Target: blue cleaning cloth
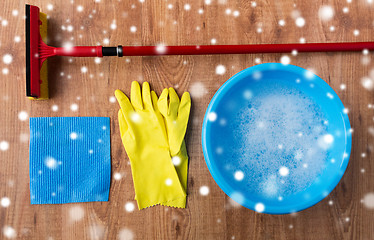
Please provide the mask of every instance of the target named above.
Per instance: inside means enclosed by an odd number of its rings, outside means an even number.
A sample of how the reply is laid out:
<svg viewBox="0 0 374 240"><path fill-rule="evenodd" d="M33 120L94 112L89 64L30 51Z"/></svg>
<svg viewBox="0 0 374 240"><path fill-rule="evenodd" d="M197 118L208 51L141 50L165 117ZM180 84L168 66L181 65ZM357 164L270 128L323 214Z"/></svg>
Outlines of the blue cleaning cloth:
<svg viewBox="0 0 374 240"><path fill-rule="evenodd" d="M30 118L30 184L31 204L56 204L76 202L104 201L108 201L109 194L111 170L110 147L110 119L105 117L43 117L41 118Z"/></svg>

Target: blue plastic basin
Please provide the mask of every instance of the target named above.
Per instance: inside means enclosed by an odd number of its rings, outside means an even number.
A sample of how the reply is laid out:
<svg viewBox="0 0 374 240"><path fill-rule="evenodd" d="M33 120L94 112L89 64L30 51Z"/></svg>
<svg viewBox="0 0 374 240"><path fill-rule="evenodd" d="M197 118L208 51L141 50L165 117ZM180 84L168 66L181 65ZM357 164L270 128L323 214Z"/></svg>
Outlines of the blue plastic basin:
<svg viewBox="0 0 374 240"><path fill-rule="evenodd" d="M216 92L208 107L204 118L202 130L202 144L205 160L212 176L221 189L236 202L250 209L270 214L283 214L295 212L311 207L326 197L336 186L342 177L348 164L351 148L351 129L346 109L333 89L323 80L308 70L292 65L285 65L278 63L265 63L248 68L233 76Z"/></svg>

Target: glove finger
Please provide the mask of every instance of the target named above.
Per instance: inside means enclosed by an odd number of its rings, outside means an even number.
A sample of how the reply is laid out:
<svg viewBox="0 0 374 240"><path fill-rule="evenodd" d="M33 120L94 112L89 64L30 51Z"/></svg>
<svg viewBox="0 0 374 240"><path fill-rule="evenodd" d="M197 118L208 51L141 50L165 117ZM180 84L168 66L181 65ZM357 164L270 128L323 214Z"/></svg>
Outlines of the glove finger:
<svg viewBox="0 0 374 240"><path fill-rule="evenodd" d="M160 112L164 117L167 117L168 115L168 89L165 88L162 92L157 102L157 105Z"/></svg>
<svg viewBox="0 0 374 240"><path fill-rule="evenodd" d="M190 94L186 91L182 96L178 111L177 124L178 134L176 135L172 144L170 144L170 149L172 154L176 154L181 148L182 142L183 142L187 127L190 112L191 104Z"/></svg>
<svg viewBox="0 0 374 240"><path fill-rule="evenodd" d="M126 113L133 112L134 110L127 96L121 91L117 89L115 92L115 96L123 112Z"/></svg>
<svg viewBox="0 0 374 240"><path fill-rule="evenodd" d="M123 136L128 129L128 126L122 111L121 108L118 112L118 118L120 130L121 137Z"/></svg>
<svg viewBox="0 0 374 240"><path fill-rule="evenodd" d="M167 133L165 127L165 122L163 117L162 114L161 114L158 106L159 100L156 93L153 91L151 91L151 94L153 105L154 110L156 114L155 114L158 119L159 122L163 131L165 139L167 139Z"/></svg>
<svg viewBox="0 0 374 240"><path fill-rule="evenodd" d="M190 112L191 106L191 100L189 92L185 92L182 96L178 111L178 119L184 119L179 121L186 121L185 124L187 125L188 120ZM184 122L183 123L184 125Z"/></svg>
<svg viewBox="0 0 374 240"><path fill-rule="evenodd" d="M180 102L179 98L177 94L173 88L169 88L169 109L168 113L171 117L172 116L176 117L178 113L178 110Z"/></svg>
<svg viewBox="0 0 374 240"><path fill-rule="evenodd" d="M158 106L158 98L156 92L152 91L151 90L151 94L152 104L153 108L156 112L159 111Z"/></svg>
<svg viewBox="0 0 374 240"><path fill-rule="evenodd" d="M151 99L150 86L148 82L144 82L142 86L142 95L144 107L146 109L153 109L152 101Z"/></svg>
<svg viewBox="0 0 374 240"><path fill-rule="evenodd" d="M143 105L141 96L141 92L139 83L135 81L133 81L131 87L131 102L133 106L136 110L143 110Z"/></svg>
<svg viewBox="0 0 374 240"><path fill-rule="evenodd" d="M118 118L120 127L121 139L125 134L129 134L129 136L133 139L135 139L135 135L132 128L131 127L131 122L129 118L129 115L124 113L121 108L118 113Z"/></svg>

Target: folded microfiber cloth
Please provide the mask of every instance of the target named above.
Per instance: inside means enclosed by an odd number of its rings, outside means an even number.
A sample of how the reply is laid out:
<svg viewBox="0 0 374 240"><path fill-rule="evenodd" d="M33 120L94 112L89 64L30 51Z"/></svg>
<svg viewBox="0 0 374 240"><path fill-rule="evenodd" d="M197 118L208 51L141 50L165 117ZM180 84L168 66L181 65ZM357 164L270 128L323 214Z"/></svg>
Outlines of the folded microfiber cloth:
<svg viewBox="0 0 374 240"><path fill-rule="evenodd" d="M30 118L30 184L31 204L56 204L78 202L103 201L108 201L109 194L111 170L110 147L110 119L105 117L42 117L40 118Z"/></svg>

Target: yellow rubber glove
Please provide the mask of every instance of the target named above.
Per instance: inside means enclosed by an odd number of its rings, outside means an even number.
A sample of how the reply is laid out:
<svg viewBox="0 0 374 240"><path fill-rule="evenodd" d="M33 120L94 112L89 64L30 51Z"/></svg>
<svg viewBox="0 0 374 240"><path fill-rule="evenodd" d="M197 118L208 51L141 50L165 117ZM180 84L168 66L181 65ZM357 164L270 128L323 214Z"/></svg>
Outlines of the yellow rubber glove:
<svg viewBox="0 0 374 240"><path fill-rule="evenodd" d="M170 150L172 158L173 163L176 169L181 183L185 191L187 192L188 157L186 147L184 140L185 135L187 127L189 117L191 105L191 100L190 95L187 91L182 95L181 102L173 87L168 89L164 89L159 99L157 104L159 109L165 120ZM186 198L184 198L183 201L179 201L178 203L174 202L171 204L177 205L184 208L186 204Z"/></svg>
<svg viewBox="0 0 374 240"><path fill-rule="evenodd" d="M118 114L122 141L126 151L130 159L136 197L139 209L159 204L166 205L170 202L179 201L186 198L186 194L184 189L179 180L179 178L171 159L164 121L157 107L157 96L155 92L151 91L148 83L143 83L142 94L138 82L132 82L131 91L131 104L127 97L119 90L115 90L115 95L121 107Z"/></svg>

